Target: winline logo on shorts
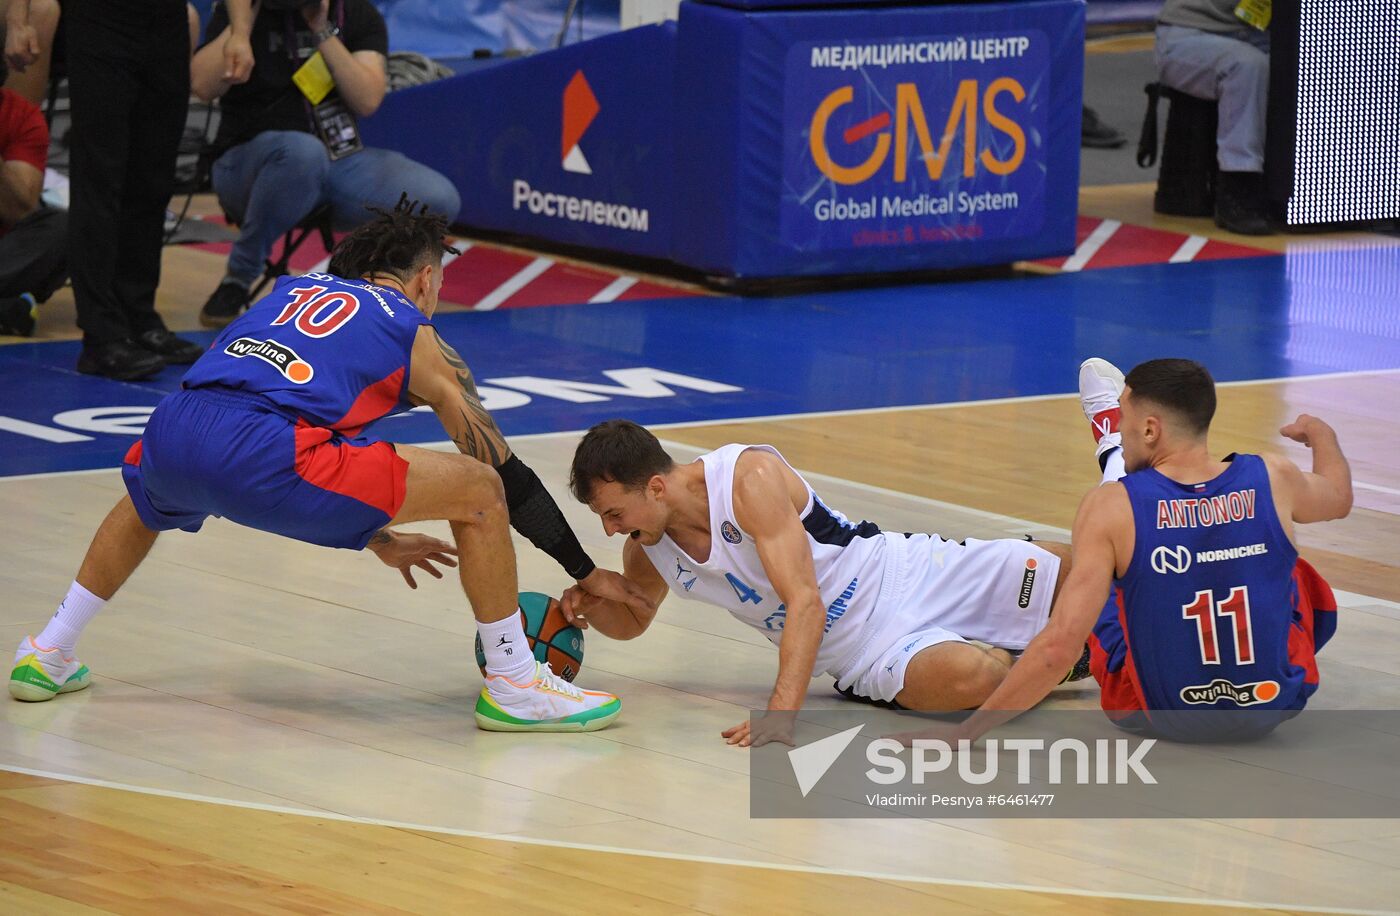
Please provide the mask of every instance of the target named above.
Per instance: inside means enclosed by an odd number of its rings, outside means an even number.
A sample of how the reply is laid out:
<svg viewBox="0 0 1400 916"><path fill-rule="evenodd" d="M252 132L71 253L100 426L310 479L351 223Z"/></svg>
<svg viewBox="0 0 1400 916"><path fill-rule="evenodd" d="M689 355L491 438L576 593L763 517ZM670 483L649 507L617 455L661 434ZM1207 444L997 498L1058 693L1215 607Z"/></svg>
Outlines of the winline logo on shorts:
<svg viewBox="0 0 1400 916"><path fill-rule="evenodd" d="M1277 698L1282 690L1276 680L1268 680L1244 684L1236 684L1224 679L1215 679L1210 684L1183 687L1180 692L1181 699L1188 704L1211 704L1221 700L1227 700L1239 706L1248 706L1269 702Z"/></svg>
<svg viewBox="0 0 1400 916"><path fill-rule="evenodd" d="M236 358L251 356L263 361L275 368L289 380L296 384L306 384L314 377L314 368L301 358L292 348L274 340L261 340L245 337L241 337L230 342L225 348L223 352Z"/></svg>
<svg viewBox="0 0 1400 916"><path fill-rule="evenodd" d="M1025 560L1025 570L1020 588L1018 599L1018 608L1025 609L1029 607L1036 577L1037 561L1033 557Z"/></svg>

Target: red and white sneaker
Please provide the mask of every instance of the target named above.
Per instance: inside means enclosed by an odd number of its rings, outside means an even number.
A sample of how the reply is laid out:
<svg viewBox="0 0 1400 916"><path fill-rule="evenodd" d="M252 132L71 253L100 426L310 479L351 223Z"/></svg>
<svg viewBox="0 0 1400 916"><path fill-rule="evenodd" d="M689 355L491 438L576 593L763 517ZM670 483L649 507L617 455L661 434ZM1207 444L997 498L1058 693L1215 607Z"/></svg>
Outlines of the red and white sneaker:
<svg viewBox="0 0 1400 916"><path fill-rule="evenodd" d="M1079 366L1079 390L1082 408L1091 425L1096 445L1096 458L1113 448L1121 447L1120 418L1120 400L1124 385L1124 375L1115 365L1101 358L1089 358Z"/></svg>
<svg viewBox="0 0 1400 916"><path fill-rule="evenodd" d="M603 692L583 690L554 674L547 664L536 662L534 676L528 683L516 683L501 675L487 676L475 709L475 717L479 728L492 731L520 731L581 732L598 730L610 724L620 714L621 702L616 696Z"/></svg>

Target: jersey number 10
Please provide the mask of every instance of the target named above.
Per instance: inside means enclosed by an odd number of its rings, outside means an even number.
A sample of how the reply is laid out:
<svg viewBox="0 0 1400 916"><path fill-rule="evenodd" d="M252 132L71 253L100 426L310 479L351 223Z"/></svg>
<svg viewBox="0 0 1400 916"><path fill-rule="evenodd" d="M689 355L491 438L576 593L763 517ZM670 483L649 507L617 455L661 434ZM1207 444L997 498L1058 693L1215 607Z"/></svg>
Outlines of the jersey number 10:
<svg viewBox="0 0 1400 916"><path fill-rule="evenodd" d="M327 288L322 285L303 288L297 288L290 291L292 298L277 317L270 323L274 326L284 325L295 318L295 326L301 333L314 338L326 337L335 332L355 315L359 308L359 301L354 295L341 291L327 293Z"/></svg>
<svg viewBox="0 0 1400 916"><path fill-rule="evenodd" d="M1216 615L1228 615L1232 620L1235 639L1235 664L1253 664L1254 658L1248 589L1244 586L1233 587L1224 601L1216 603L1212 590L1197 591L1193 602L1183 606L1183 619L1195 620L1203 664L1213 665L1222 663L1216 625Z"/></svg>

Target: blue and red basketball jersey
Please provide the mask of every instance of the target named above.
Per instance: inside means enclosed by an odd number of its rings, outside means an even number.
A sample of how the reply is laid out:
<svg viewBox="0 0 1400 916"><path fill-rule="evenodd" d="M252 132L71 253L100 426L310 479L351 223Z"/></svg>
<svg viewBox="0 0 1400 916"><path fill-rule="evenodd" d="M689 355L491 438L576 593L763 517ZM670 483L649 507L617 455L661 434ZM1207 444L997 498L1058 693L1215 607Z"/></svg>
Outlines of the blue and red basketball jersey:
<svg viewBox="0 0 1400 916"><path fill-rule="evenodd" d="M1104 710L1144 709L1151 725L1173 737L1206 737L1229 730L1219 717L1196 717L1198 728L1187 715L1163 715L1160 711L1229 710L1300 710L1317 686L1317 671L1311 655L1331 636L1336 613L1318 614L1315 628L1313 600L1330 600L1330 588L1307 567L1311 578L1294 574L1303 567L1276 514L1266 466L1258 455L1236 455L1225 472L1205 484L1182 485L1149 468L1122 478L1132 504L1136 544L1130 565L1094 630L1095 665L1105 671ZM1310 592L1300 601L1300 581Z"/></svg>
<svg viewBox="0 0 1400 916"><path fill-rule="evenodd" d="M206 353L188 371L181 384L187 389L215 386L257 393L312 425L331 429L352 438L381 417L410 406L407 398L411 352L418 328L429 321L412 303L395 291L313 272L304 276L279 278L273 290L228 326Z"/></svg>

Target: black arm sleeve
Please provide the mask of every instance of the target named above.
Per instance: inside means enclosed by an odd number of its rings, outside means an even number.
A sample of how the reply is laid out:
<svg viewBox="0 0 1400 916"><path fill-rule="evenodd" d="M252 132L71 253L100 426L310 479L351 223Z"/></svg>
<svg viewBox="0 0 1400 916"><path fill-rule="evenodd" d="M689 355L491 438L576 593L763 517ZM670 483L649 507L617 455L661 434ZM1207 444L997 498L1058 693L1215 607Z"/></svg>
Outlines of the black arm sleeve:
<svg viewBox="0 0 1400 916"><path fill-rule="evenodd" d="M533 544L556 560L571 577L577 580L585 578L595 569L595 565L582 547L561 511L535 473L516 456L512 456L497 469L504 487L512 527Z"/></svg>

